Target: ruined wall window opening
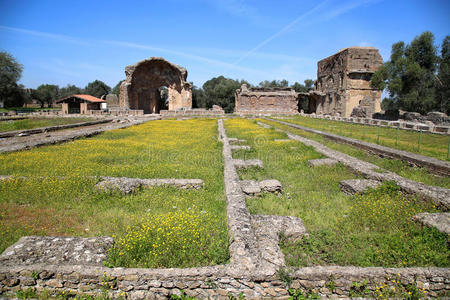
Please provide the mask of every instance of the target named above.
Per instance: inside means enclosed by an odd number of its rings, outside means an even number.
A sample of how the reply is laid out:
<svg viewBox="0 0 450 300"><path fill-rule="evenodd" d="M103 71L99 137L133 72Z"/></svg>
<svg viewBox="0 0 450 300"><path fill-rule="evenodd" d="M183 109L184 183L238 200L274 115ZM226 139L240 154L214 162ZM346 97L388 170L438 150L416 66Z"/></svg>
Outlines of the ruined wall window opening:
<svg viewBox="0 0 450 300"><path fill-rule="evenodd" d="M158 104L159 110L167 110L169 105L169 90L167 86L162 86L158 88L158 93L159 99Z"/></svg>

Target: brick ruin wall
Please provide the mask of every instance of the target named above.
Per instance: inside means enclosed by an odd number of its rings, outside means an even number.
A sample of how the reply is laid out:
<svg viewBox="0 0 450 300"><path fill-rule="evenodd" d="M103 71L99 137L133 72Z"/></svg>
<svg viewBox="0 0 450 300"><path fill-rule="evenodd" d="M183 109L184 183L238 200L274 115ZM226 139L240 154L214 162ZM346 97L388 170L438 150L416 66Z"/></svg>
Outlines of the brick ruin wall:
<svg viewBox="0 0 450 300"><path fill-rule="evenodd" d="M167 87L168 93L168 110L188 110L192 108L192 85L187 82L187 70L158 57L153 57L125 68L126 80L120 85L120 97L119 101L120 105L123 109L134 109L143 110L145 114L152 113L159 113L162 108L160 87Z"/></svg>
<svg viewBox="0 0 450 300"><path fill-rule="evenodd" d="M235 96L235 113L240 114L294 114L298 113L298 103L297 94L293 89L287 88L249 88L244 83L241 88L236 91Z"/></svg>
<svg viewBox="0 0 450 300"><path fill-rule="evenodd" d="M314 91L310 92L310 111L319 114L339 115L345 117L349 117L352 113L355 107L359 107L365 113L367 117L371 117L375 113L381 111L381 91L371 88L370 81L372 74L382 65L383 61L377 49L372 47L352 47L344 49L333 55L318 62L317 80Z"/></svg>

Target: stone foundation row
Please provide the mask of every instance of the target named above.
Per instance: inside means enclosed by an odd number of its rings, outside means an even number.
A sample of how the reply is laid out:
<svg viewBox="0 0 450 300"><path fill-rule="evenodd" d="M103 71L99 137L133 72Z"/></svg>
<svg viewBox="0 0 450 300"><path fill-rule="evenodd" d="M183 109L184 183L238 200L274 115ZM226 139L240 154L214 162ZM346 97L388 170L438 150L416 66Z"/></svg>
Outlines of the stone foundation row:
<svg viewBox="0 0 450 300"><path fill-rule="evenodd" d="M300 113L301 116L313 118L323 119L346 122L351 123L369 125L383 127L397 128L405 130L421 131L433 133L450 135L450 126L442 126L436 125L431 122L426 123L419 123L403 121L390 121L367 118L342 117L326 115L306 114Z"/></svg>

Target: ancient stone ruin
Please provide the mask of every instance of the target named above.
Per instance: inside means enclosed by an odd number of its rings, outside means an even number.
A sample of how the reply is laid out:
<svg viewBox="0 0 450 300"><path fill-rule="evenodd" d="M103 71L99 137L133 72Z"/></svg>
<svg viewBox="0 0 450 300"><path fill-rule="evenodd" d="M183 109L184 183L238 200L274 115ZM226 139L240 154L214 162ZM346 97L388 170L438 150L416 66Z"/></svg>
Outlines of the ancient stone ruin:
<svg viewBox="0 0 450 300"><path fill-rule="evenodd" d="M298 113L298 104L297 93L292 88L248 88L246 84L243 84L240 89L236 90L235 97L235 113L242 114L293 114Z"/></svg>
<svg viewBox="0 0 450 300"><path fill-rule="evenodd" d="M187 70L182 67L171 63L160 57L150 57L152 58L141 61L134 65L125 67L126 79L120 86L120 105L122 108L135 110L143 110L145 114L154 113L159 113L165 106L162 95L163 87L167 88L168 94L168 108L170 111L175 110L184 110L192 108L192 85L186 81L187 77Z"/></svg>
<svg viewBox="0 0 450 300"><path fill-rule="evenodd" d="M352 47L343 49L337 53L318 62L317 79L314 90L309 93L309 111L318 114L323 114L338 115L344 117L349 117L352 113L358 117L370 117L375 113L381 111L381 91L374 89L370 86L370 81L373 74L383 63L383 60L377 49L373 47Z"/></svg>

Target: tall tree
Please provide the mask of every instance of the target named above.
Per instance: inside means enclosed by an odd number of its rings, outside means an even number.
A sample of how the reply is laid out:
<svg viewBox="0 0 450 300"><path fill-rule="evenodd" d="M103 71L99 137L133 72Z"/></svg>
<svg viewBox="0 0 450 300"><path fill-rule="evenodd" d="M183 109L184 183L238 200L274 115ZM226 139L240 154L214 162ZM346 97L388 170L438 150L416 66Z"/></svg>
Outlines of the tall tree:
<svg viewBox="0 0 450 300"><path fill-rule="evenodd" d="M26 93L23 89L23 86L19 86L17 82L18 82L21 76L23 70L23 66L10 54L4 51L0 53L0 99L4 101L5 106L9 107L16 106L22 106L25 100Z"/></svg>
<svg viewBox="0 0 450 300"><path fill-rule="evenodd" d="M81 94L83 93L82 89L74 85L72 85L68 84L68 85L64 87L59 89L59 91L58 98L62 98L76 94Z"/></svg>
<svg viewBox="0 0 450 300"><path fill-rule="evenodd" d="M47 84L43 84L37 87L35 94L34 92L32 95L33 97L40 102L41 106L42 109L46 103L50 108L56 99L57 100L59 93L59 87L56 85Z"/></svg>
<svg viewBox="0 0 450 300"><path fill-rule="evenodd" d="M418 36L408 45L403 42L395 43L392 47L391 56L391 60L387 62L373 75L371 84L375 88L382 89L386 88L389 93L389 97L387 101L390 105L403 110L419 112L423 114L432 110L436 107L436 74L439 58L437 54L437 48L434 44L434 37L432 33L427 31Z"/></svg>
<svg viewBox="0 0 450 300"><path fill-rule="evenodd" d="M436 108L440 111L450 114L450 36L446 36L443 41L441 47L441 59L438 72L437 79L437 99Z"/></svg>
<svg viewBox="0 0 450 300"><path fill-rule="evenodd" d="M289 86L289 84L287 80L283 79L281 80L273 80L271 81L265 80L259 83L259 87L264 88L284 88Z"/></svg>
<svg viewBox="0 0 450 300"><path fill-rule="evenodd" d="M100 98L104 95L108 94L111 90L111 88L103 82L99 80L95 80L95 81L88 83L84 90L86 94L88 94L98 98Z"/></svg>
<svg viewBox="0 0 450 300"><path fill-rule="evenodd" d="M111 93L114 94L116 94L118 97L120 93L120 87L121 83L125 80L121 80L113 87L115 88L113 88Z"/></svg>
<svg viewBox="0 0 450 300"><path fill-rule="evenodd" d="M227 78L223 76L219 76L211 79L205 82L203 86L203 95L201 100L202 101L202 107L206 108L210 108L214 105L218 105L222 107L226 111L224 112L230 113L234 111L235 101L235 93L237 89L241 87L242 84L248 84L248 82L242 80L240 81ZM199 94L197 91L197 96Z"/></svg>

